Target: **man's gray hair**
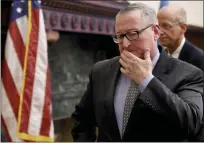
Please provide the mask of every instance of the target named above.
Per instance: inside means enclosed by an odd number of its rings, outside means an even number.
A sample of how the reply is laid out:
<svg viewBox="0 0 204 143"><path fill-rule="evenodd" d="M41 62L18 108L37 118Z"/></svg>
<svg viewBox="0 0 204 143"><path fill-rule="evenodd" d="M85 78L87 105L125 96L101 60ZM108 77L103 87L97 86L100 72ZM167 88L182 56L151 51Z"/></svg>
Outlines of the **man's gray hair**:
<svg viewBox="0 0 204 143"><path fill-rule="evenodd" d="M184 8L181 8L177 11L177 15L175 19L177 21L180 23L188 24L187 23L187 16L186 12Z"/></svg>
<svg viewBox="0 0 204 143"><path fill-rule="evenodd" d="M156 24L158 23L157 20L156 14L154 10L155 9L153 9L150 7L142 3L135 3L131 4L124 8L120 10L116 16L116 19L119 15L123 14L133 11L137 10L141 10L141 18L145 23L149 25L150 24Z"/></svg>

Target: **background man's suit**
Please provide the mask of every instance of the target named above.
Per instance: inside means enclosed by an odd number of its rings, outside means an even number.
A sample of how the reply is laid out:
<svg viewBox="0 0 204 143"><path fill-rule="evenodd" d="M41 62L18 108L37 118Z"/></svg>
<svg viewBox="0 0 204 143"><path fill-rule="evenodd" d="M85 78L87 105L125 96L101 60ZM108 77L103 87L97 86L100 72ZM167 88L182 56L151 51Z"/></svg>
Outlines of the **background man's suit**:
<svg viewBox="0 0 204 143"><path fill-rule="evenodd" d="M203 50L202 50L197 47L196 47L191 43L187 40L186 40L179 56L179 59L183 61L185 61L196 66L197 67L203 70L204 72L204 54Z"/></svg>
<svg viewBox="0 0 204 143"><path fill-rule="evenodd" d="M110 141L108 142L117 141L182 141L188 138L188 137L197 133L200 127L203 110L202 107L203 107L201 94L203 93L203 74L201 70L189 64L187 64L177 59L168 57L166 52L160 49L161 55L153 71L154 78L150 82L142 94L137 99L133 107L124 135L121 140L120 136L114 110L114 93L120 71L119 56L112 59L100 62L95 65L90 73L90 80L85 93L80 102L76 107L76 111L72 115L74 123L72 134L75 141L95 141L95 126L99 127L99 133L97 141ZM191 84L187 82L191 80Z"/></svg>

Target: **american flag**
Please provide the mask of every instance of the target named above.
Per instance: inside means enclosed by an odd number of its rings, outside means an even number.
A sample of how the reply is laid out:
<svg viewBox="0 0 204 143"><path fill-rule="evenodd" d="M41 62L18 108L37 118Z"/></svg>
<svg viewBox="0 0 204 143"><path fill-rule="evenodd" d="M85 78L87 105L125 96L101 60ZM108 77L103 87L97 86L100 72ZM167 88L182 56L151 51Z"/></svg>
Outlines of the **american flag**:
<svg viewBox="0 0 204 143"><path fill-rule="evenodd" d="M40 9L40 5L41 1L37 0L14 0L11 9L11 18L7 34L5 53L5 57L2 66L1 88L2 94L2 111L1 116L7 135L9 141L54 141L54 131L52 117L51 90L50 87L50 78L48 64L47 45L47 41L43 16L42 9Z"/></svg>

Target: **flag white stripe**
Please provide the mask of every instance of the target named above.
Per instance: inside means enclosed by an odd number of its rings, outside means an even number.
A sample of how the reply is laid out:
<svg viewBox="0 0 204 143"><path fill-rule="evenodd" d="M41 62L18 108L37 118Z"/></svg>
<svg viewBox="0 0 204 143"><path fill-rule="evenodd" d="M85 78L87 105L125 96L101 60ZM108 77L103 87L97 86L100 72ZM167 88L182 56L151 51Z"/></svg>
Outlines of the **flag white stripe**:
<svg viewBox="0 0 204 143"><path fill-rule="evenodd" d="M2 112L2 116L4 120L6 126L10 137L12 141L18 142L22 142L22 140L18 139L16 135L17 131L16 133L17 129L17 121L14 114L10 103L5 91L4 84L3 86L2 82L1 80L2 98L2 110L3 108Z"/></svg>
<svg viewBox="0 0 204 143"><path fill-rule="evenodd" d="M51 119L51 123L49 135L50 138L54 138L54 126L52 121Z"/></svg>
<svg viewBox="0 0 204 143"><path fill-rule="evenodd" d="M16 20L17 25L19 30L24 43L25 46L26 44L26 39L27 35L25 34L27 34L28 20L26 15Z"/></svg>
<svg viewBox="0 0 204 143"><path fill-rule="evenodd" d="M20 95L22 86L23 73L21 65L18 57L14 48L14 45L10 35L10 33L8 33L7 36L7 38L5 50L5 58L7 62L7 64L11 74L13 80L19 95Z"/></svg>
<svg viewBox="0 0 204 143"><path fill-rule="evenodd" d="M42 39L43 37L46 38L46 34L44 22L43 12L41 8L39 11L39 15L42 20L41 21L40 27L42 31L43 30L44 31L40 32L44 34L41 36L43 36ZM50 128L49 137L52 138L54 138L54 124L52 118L52 114L51 114L51 118L50 121L51 119ZM50 104L50 113L53 113L52 112L52 104ZM45 53L47 54L47 50L49 49L44 49L46 50ZM48 60L48 56L49 55L46 55L47 59L45 60ZM47 48L48 48L47 43L45 43ZM47 62L48 64L48 61Z"/></svg>
<svg viewBox="0 0 204 143"><path fill-rule="evenodd" d="M52 115L51 117L51 124L50 128L49 137L54 138L54 126L52 118ZM52 104L50 104L50 112L52 112Z"/></svg>
<svg viewBox="0 0 204 143"><path fill-rule="evenodd" d="M45 40L46 38L45 32L42 26L44 24L42 20L41 13L39 13L39 19L40 17L39 24L39 32L37 54L36 60L35 77L34 81L33 90L32 100L30 116L29 123L28 132L33 135L39 135L40 132L42 119L44 106L45 95L46 87L46 80L48 63L47 60L47 44Z"/></svg>

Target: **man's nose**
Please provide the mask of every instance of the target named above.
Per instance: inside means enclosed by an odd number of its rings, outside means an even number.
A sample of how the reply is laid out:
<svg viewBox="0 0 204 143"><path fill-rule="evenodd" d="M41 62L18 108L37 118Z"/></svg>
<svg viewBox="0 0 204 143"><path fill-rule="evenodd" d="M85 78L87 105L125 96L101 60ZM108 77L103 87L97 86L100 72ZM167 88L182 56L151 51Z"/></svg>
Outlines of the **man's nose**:
<svg viewBox="0 0 204 143"><path fill-rule="evenodd" d="M162 27L160 27L160 33L161 35L164 34L164 31Z"/></svg>
<svg viewBox="0 0 204 143"><path fill-rule="evenodd" d="M127 37L124 36L123 39L123 43L122 43L124 48L128 48L130 44L130 42L127 38Z"/></svg>

